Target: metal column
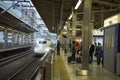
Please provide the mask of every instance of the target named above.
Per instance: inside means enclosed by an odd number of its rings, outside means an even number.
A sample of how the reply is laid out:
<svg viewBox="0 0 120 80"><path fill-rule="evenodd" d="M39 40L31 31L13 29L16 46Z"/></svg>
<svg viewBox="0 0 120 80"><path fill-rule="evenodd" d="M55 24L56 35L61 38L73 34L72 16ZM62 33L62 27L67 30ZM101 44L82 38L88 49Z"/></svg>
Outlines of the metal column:
<svg viewBox="0 0 120 80"><path fill-rule="evenodd" d="M11 46L14 47L14 41L15 43L14 39L15 40L14 34L15 36L13 29L12 32L12 42Z"/></svg>
<svg viewBox="0 0 120 80"><path fill-rule="evenodd" d="M60 24L58 29L57 27L57 34L59 34L59 31L60 33L63 28L63 10L64 4L64 0L60 0Z"/></svg>
<svg viewBox="0 0 120 80"><path fill-rule="evenodd" d="M103 27L104 24L103 23L104 23L104 16L103 16L103 10L102 10L102 12L101 12L101 27ZM103 9L103 8L102 8Z"/></svg>
<svg viewBox="0 0 120 80"><path fill-rule="evenodd" d="M70 32L70 21L68 21L67 24L67 28L68 40L68 49L67 47L68 51L70 51L69 46L70 48L70 39L71 41L70 35L71 37Z"/></svg>
<svg viewBox="0 0 120 80"><path fill-rule="evenodd" d="M5 41L4 46L4 48L7 48L8 39L8 35L7 28L5 28L4 37Z"/></svg>
<svg viewBox="0 0 120 80"><path fill-rule="evenodd" d="M82 62L81 69L77 69L76 71L76 75L82 75L80 76L85 75L89 75L89 47L91 42L92 36L91 38L92 28L90 24L91 14L91 10L92 0L84 0L84 9L83 22L82 37Z"/></svg>
<svg viewBox="0 0 120 80"><path fill-rule="evenodd" d="M67 29L68 37L70 37L70 21L68 21L67 24Z"/></svg>
<svg viewBox="0 0 120 80"><path fill-rule="evenodd" d="M72 22L72 41L74 41L76 36L76 15L72 10L72 17L73 15Z"/></svg>
<svg viewBox="0 0 120 80"><path fill-rule="evenodd" d="M64 43L66 51L66 54L69 50L69 40L70 28L70 23L68 22L66 22L66 28L65 29L67 33L66 36L68 37L63 39L65 40Z"/></svg>
<svg viewBox="0 0 120 80"><path fill-rule="evenodd" d="M83 35L82 36L83 40L82 53L82 70L89 70L89 49L90 41L92 37L90 36L92 32L92 28L91 30L92 27L90 25L91 11L92 0L84 0L84 9L83 22L83 32L82 30Z"/></svg>

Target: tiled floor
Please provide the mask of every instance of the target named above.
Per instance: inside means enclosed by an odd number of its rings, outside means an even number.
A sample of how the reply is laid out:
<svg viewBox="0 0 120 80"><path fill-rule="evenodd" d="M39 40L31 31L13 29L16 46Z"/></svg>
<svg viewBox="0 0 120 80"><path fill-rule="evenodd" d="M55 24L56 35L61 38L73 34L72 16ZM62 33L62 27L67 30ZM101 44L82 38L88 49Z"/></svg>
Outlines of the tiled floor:
<svg viewBox="0 0 120 80"><path fill-rule="evenodd" d="M72 80L120 80L120 75L119 77L114 74L113 73L108 71L109 70L103 69L105 68L100 65L99 66L95 64L97 63L95 62L91 64L89 64L89 68L90 70L89 71L90 75L86 76L76 76L76 70L79 69L80 69L81 65L82 64L76 64L78 63L72 64L68 64L67 62L67 58L69 54L69 53L64 54L64 52L61 52L61 57L62 55L63 60L68 72L71 79Z"/></svg>

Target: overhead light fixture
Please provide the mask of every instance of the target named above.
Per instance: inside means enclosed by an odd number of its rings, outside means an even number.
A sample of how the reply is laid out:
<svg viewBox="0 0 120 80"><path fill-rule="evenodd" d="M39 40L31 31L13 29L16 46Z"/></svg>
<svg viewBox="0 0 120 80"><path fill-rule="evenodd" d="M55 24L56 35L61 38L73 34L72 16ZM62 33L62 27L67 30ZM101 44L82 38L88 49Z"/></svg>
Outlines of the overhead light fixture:
<svg viewBox="0 0 120 80"><path fill-rule="evenodd" d="M76 28L76 30L82 30L80 28ZM72 28L69 29L72 30Z"/></svg>
<svg viewBox="0 0 120 80"><path fill-rule="evenodd" d="M72 18L72 14L71 14L68 19L70 20Z"/></svg>
<svg viewBox="0 0 120 80"><path fill-rule="evenodd" d="M82 0L79 0L76 5L74 9L77 10L75 9L79 9L78 8L82 2Z"/></svg>
<svg viewBox="0 0 120 80"><path fill-rule="evenodd" d="M64 29L67 30L67 26L65 24Z"/></svg>
<svg viewBox="0 0 120 80"><path fill-rule="evenodd" d="M68 22L69 21L66 21L66 25Z"/></svg>

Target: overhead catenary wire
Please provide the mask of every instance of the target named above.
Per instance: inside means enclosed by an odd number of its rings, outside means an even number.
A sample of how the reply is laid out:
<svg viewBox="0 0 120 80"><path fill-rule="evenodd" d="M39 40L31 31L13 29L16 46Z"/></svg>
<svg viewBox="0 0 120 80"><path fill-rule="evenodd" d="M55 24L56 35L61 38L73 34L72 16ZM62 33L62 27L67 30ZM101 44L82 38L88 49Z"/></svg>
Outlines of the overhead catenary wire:
<svg viewBox="0 0 120 80"><path fill-rule="evenodd" d="M13 22L13 23L18 23L18 21L10 19L9 17L1 15L3 14L15 6L15 5L18 5L19 1L16 0L12 2L12 5L8 8L3 10L3 11L0 12L0 16L5 19L10 20L11 22ZM43 30L41 27L41 30L44 31L49 37L52 38L52 36L48 33L48 31ZM23 6L24 4L21 3ZM17 1L17 2L16 1ZM31 5L31 4L30 5Z"/></svg>
<svg viewBox="0 0 120 80"><path fill-rule="evenodd" d="M0 15L3 14L13 7L17 4L19 3L17 2L18 3L14 3L17 1L14 1L12 5L8 8L6 9L1 12L0 11Z"/></svg>
<svg viewBox="0 0 120 80"><path fill-rule="evenodd" d="M39 29L41 30L47 34L50 38L54 38L49 34L48 35L48 31L46 31L41 28ZM37 23L36 20L35 22ZM37 25L39 26L38 23Z"/></svg>
<svg viewBox="0 0 120 80"><path fill-rule="evenodd" d="M50 38L54 38L49 34L47 34L49 33L41 28L40 29L46 33Z"/></svg>

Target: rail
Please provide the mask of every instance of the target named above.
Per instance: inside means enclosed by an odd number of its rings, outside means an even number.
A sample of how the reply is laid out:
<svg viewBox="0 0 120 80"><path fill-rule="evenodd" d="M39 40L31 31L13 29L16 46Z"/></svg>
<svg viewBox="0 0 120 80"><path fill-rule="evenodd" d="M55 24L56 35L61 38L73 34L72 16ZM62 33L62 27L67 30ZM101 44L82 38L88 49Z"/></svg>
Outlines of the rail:
<svg viewBox="0 0 120 80"><path fill-rule="evenodd" d="M17 76L18 76L21 71L22 71L29 65L34 61L36 60L34 59L32 59L32 60L20 69L7 80L17 80L16 77Z"/></svg>
<svg viewBox="0 0 120 80"><path fill-rule="evenodd" d="M8 80L9 76L10 77L15 73L22 67L28 63L30 61L35 58L33 52L34 51L28 51L21 53L21 55L17 55L19 54L10 57L10 56L3 59L1 59L0 65L1 63L0 70L0 80Z"/></svg>
<svg viewBox="0 0 120 80"><path fill-rule="evenodd" d="M27 62L27 64L23 65L17 70L13 73L9 75L6 77L2 77L2 74L0 78L0 79L4 80L8 79L6 80L35 80L38 76L39 74L39 78L42 78L39 80L52 80L53 72L52 73L53 69L52 70L53 66L52 67L53 60L53 50L52 50L49 52L44 54L41 58L35 57L34 57L33 53L30 58L29 56L29 60L27 60ZM1 59L0 60L0 67L1 67L7 64L12 63L12 61L14 61L18 59L19 61L18 57L19 58L24 57L24 58L24 59L28 59L26 55L27 55L31 56L28 54L32 52L27 51L29 52L26 51L15 55L14 55ZM0 69L3 71L5 70ZM2 72L0 73L1 75L2 73ZM26 56L26 57L25 57L23 56ZM10 68L9 70L11 70Z"/></svg>
<svg viewBox="0 0 120 80"><path fill-rule="evenodd" d="M0 59L0 66L2 66L15 60L27 55L32 51L30 50L17 54L7 57Z"/></svg>
<svg viewBox="0 0 120 80"><path fill-rule="evenodd" d="M52 49L50 52L44 54L43 57L42 56L39 60L38 58L39 61L35 60L37 61L32 61L32 62L26 65L24 66L26 67L24 67L15 74L14 73L14 77L13 75L10 79L7 80L16 80L21 78L23 74L27 76L23 79L27 80L25 79L30 80L35 80L35 79L39 73L42 77L40 77L44 80L49 80L47 79L52 80L52 69L51 62L54 62L51 60L54 60L50 58L52 58L52 51L53 53ZM33 71L28 72L27 72L29 69L28 68L30 68L30 71L31 69ZM34 68L33 70L32 69L33 66L30 65L34 65ZM28 74L29 73L28 77L26 74L27 73ZM36 65L37 64L39 65Z"/></svg>
<svg viewBox="0 0 120 80"><path fill-rule="evenodd" d="M32 80L36 80L37 77L39 77L39 80L53 80L53 71L52 73L53 69L53 66L52 66L54 58L53 60L53 56L54 50L52 50L49 52L44 54L40 59L40 65L38 69L37 69L35 74L34 72L33 78L29 79ZM36 73L37 73L37 74L36 75ZM40 78L40 76L41 76L41 77Z"/></svg>
<svg viewBox="0 0 120 80"><path fill-rule="evenodd" d="M26 46L22 46L16 47L4 48L0 50L0 52L8 51L12 50L25 48L32 47L32 45L28 45Z"/></svg>

